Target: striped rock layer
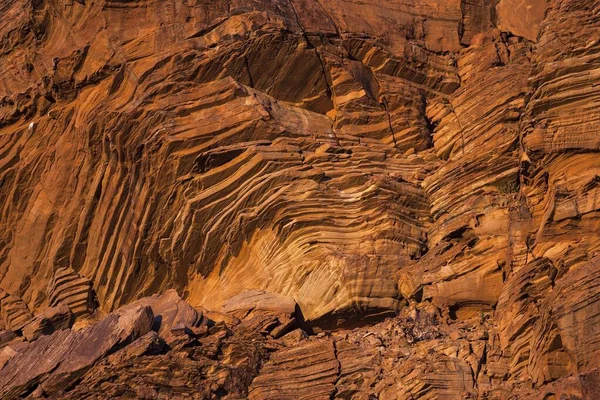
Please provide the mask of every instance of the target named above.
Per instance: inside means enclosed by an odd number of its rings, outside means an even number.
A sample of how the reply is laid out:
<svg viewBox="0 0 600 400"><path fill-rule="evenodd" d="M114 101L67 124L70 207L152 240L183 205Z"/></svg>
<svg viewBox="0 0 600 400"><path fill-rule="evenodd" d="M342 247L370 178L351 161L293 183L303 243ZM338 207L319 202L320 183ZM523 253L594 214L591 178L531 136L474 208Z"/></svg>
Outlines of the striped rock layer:
<svg viewBox="0 0 600 400"><path fill-rule="evenodd" d="M411 307L432 308L452 322L478 320L490 328L485 338L443 343L398 356L406 365L394 368L393 357L374 344L366 351L324 340L303 350L292 349L259 363L265 374L243 382L250 398L325 397L350 398L373 388L381 398L455 398L461 394L493 398L517 388L557 387L554 397L592 390L573 382L593 375L600 362L600 335L596 328L600 306L600 0L272 0L8 0L0 5L0 334L11 338L46 308L64 305L85 325L140 298L175 289L191 306L220 313L216 319L230 322L265 311L295 307L298 315L282 317L280 336L297 325L309 332L362 328ZM434 333L419 325L404 335L413 344ZM318 369L320 381L313 392L303 387ZM288 378L294 369L300 368L296 382Z"/></svg>

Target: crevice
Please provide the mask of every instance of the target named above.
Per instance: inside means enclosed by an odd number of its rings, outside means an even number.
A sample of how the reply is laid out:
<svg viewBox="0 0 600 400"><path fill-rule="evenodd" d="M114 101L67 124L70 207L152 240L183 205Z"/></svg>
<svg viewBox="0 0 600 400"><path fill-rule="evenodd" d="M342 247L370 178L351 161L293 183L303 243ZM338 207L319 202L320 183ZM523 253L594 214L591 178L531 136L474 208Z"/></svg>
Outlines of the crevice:
<svg viewBox="0 0 600 400"><path fill-rule="evenodd" d="M334 400L338 392L338 384L341 378L341 364L338 357L337 343L336 341L332 341L333 346L334 356L338 364L337 367L337 378L335 382L334 383L334 389L330 396L330 400Z"/></svg>
<svg viewBox="0 0 600 400"><path fill-rule="evenodd" d="M398 145L395 134L395 130L394 130L390 112L389 109L389 105L387 101L387 100L386 96L382 97L380 101L380 105L382 106L385 111L387 116L389 129L394 143L394 147L398 150ZM371 72L373 78L379 89L381 86L374 72L369 68Z"/></svg>
<svg viewBox="0 0 600 400"><path fill-rule="evenodd" d="M462 149L462 154L464 157L465 153L465 139L464 130L461 122L451 102L448 102L451 111L455 117L456 120L459 127L460 135L461 133Z"/></svg>
<svg viewBox="0 0 600 400"><path fill-rule="evenodd" d="M314 47L315 53L320 63L322 71L323 76L325 81L327 92L327 96L333 105L333 89L328 77L327 71L325 67L325 63L322 58L321 54L316 47L315 49Z"/></svg>
<svg viewBox="0 0 600 400"><path fill-rule="evenodd" d="M384 107L384 108L386 112L388 121L389 128L393 139L394 145L395 148L398 149L398 146L392 122L391 116L390 114L388 105L387 100L384 96L380 104Z"/></svg>
<svg viewBox="0 0 600 400"><path fill-rule="evenodd" d="M463 40L465 29L464 21L465 17L465 1L463 0L460 4L460 9L461 17L458 26L458 33L459 43L463 46L467 47L463 42Z"/></svg>
<svg viewBox="0 0 600 400"><path fill-rule="evenodd" d="M333 139L336 141L337 145L341 148L343 147L337 135L333 126L332 127L331 131L332 133Z"/></svg>
<svg viewBox="0 0 600 400"><path fill-rule="evenodd" d="M300 21L300 19L298 13L294 4L292 0L289 0L289 3L293 12L294 13L296 22L307 44L311 46L313 45L311 45L306 32Z"/></svg>
<svg viewBox="0 0 600 400"><path fill-rule="evenodd" d="M428 138L428 148L434 148L434 133L438 126L440 122L434 122L427 114L427 99L425 94L422 94L421 100L423 108L419 107L419 112L425 123L425 127L427 131L428 135L427 140Z"/></svg>
<svg viewBox="0 0 600 400"><path fill-rule="evenodd" d="M251 88L255 88L255 84L254 81L250 68L247 55L245 53L244 55L244 63L248 76L249 81L249 85Z"/></svg>
<svg viewBox="0 0 600 400"><path fill-rule="evenodd" d="M210 26L205 28L190 36L186 39L198 38L207 34L213 31L222 25L230 19L230 17L226 17L228 18L223 18L223 19Z"/></svg>
<svg viewBox="0 0 600 400"><path fill-rule="evenodd" d="M323 9L324 13L325 13L332 24L336 32L337 36L341 38L341 34L338 27L330 13L327 10L322 4L320 0L316 0L317 4Z"/></svg>
<svg viewBox="0 0 600 400"><path fill-rule="evenodd" d="M495 67L500 67L505 66L505 64L502 60L502 58L498 44L495 40L494 43L494 44L496 55L498 61L491 64ZM510 54L507 55L510 56Z"/></svg>
<svg viewBox="0 0 600 400"><path fill-rule="evenodd" d="M333 91L331 85L329 81L327 72L326 71L325 64L320 53L316 47L312 45L305 30L300 21L300 19L296 9L292 1L290 0L290 5L293 11L295 16L296 22L308 47L314 50L317 57L320 63L327 90L327 96L333 104Z"/></svg>

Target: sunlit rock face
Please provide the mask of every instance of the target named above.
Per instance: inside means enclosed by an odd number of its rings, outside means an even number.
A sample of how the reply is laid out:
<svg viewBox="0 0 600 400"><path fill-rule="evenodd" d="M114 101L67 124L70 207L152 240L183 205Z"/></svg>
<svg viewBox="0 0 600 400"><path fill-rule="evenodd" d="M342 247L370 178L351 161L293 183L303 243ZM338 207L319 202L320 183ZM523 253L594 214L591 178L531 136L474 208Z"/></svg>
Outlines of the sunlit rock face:
<svg viewBox="0 0 600 400"><path fill-rule="evenodd" d="M59 339L41 339L68 325L64 343L83 341L97 330L111 332L118 313L139 299L168 292L164 300L144 300L148 305L195 316L193 324L147 334L149 310L143 311L144 329L121 339L120 332L73 374L90 369L89 384L131 356L151 370L166 360L136 359L156 350L165 354L204 345L214 371L247 361L241 375L203 377L208 398L228 393L255 398L281 398L298 393L290 376L317 379L305 369L313 363L323 367L319 390L302 392L309 398L459 398L464 395L497 399L514 392L521 396L588 396L599 384L597 317L600 313L600 2L596 0L226 0L9 0L0 4L0 376L9 376L13 386L0 389L19 397L37 386L4 365L26 365ZM267 335L270 339L247 354L240 343ZM61 385L39 383L39 395L55 393ZM127 351L106 364L94 364L118 348ZM306 339L306 334L322 331L340 335ZM56 363L71 358L66 345ZM168 365L192 369L197 367L178 361ZM45 371L32 379L50 379ZM182 395L181 386L166 395Z"/></svg>
<svg viewBox="0 0 600 400"><path fill-rule="evenodd" d="M433 200L423 181L443 165L434 152L433 127L427 108L446 99L461 85L457 60L461 37L456 27L461 23L460 3L321 3L315 1L247 2L90 2L10 2L3 11L10 23L3 27L6 63L3 69L3 196L2 287L22 297L32 310L46 306L56 270L67 268L92 283L100 308L109 311L138 297L173 287L185 292L191 303L219 309L226 299L248 289L263 289L295 298L308 320L344 320L349 316L394 314L404 302L397 285L399 269L412 265L427 252Z"/></svg>

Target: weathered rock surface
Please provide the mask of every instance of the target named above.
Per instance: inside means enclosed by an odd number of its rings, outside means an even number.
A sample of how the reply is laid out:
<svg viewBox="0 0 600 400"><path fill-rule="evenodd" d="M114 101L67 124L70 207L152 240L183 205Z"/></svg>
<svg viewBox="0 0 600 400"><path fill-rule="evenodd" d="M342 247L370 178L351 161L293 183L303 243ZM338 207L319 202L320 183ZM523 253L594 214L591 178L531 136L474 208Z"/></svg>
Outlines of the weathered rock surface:
<svg viewBox="0 0 600 400"><path fill-rule="evenodd" d="M29 309L19 296L9 294L1 289L0 290L0 319L1 321L0 326L12 330L17 330L22 329L25 324L33 317Z"/></svg>
<svg viewBox="0 0 600 400"><path fill-rule="evenodd" d="M86 316L93 312L97 305L91 282L85 278L81 277L71 268L59 267L54 272L54 274L49 284L48 294L49 298L49 305L52 307L61 304L65 304L71 309L75 316Z"/></svg>
<svg viewBox="0 0 600 400"><path fill-rule="evenodd" d="M70 328L74 321L74 316L69 307L65 304L61 303L59 306L48 308L42 313L31 320L22 328L22 332L25 339L31 342L43 335L47 335L59 330Z"/></svg>
<svg viewBox="0 0 600 400"><path fill-rule="evenodd" d="M500 0L496 6L497 22L498 28L514 35L523 37L531 41L536 41L540 30L540 26L544 19L548 4L548 0Z"/></svg>
<svg viewBox="0 0 600 400"><path fill-rule="evenodd" d="M152 325L152 329L157 332L168 345L175 346L187 341L188 333L193 333L204 332L208 329L207 321L204 317L202 312L193 308L179 296L175 290L169 290L163 294L141 299L127 306L126 309L144 306L149 307L153 310L154 316Z"/></svg>
<svg viewBox="0 0 600 400"><path fill-rule="evenodd" d="M310 336L299 327L280 336L273 334L287 323L278 320L271 310L255 310L229 324L214 321L202 316L201 323L206 329L185 329L174 342L174 332L157 323L157 317L164 316L164 321L173 321L172 316L182 314L174 310L194 310L191 306L171 291L163 295L144 298L131 305L125 306L84 330L65 329L23 345L16 344L0 353L0 391L2 398L45 397L58 399L155 398L179 398L202 399L218 398L283 399L291 398L314 399L413 399L417 398L436 399L478 398L486 399L523 398L548 398L565 395L592 399L600 383L596 367L535 387L506 379L515 373L503 350L504 345L494 320L488 315L461 321L449 318L447 309L442 311L432 304L412 305L404 309L398 316L373 325ZM2 369L4 359L9 360Z"/></svg>
<svg viewBox="0 0 600 400"><path fill-rule="evenodd" d="M223 312L228 313L246 315L253 311L260 311L291 315L295 313L297 305L293 299L280 295L257 290L248 290L225 301L223 308Z"/></svg>
<svg viewBox="0 0 600 400"><path fill-rule="evenodd" d="M596 0L214 0L11 0L0 3L0 398L156 398L523 399L600 398L600 320L600 2Z"/></svg>
<svg viewBox="0 0 600 400"><path fill-rule="evenodd" d="M5 398L15 398L29 393L38 386L44 394L52 395L68 389L98 360L117 348L145 334L151 329L153 318L152 310L148 307L130 307L123 312L111 314L91 328L78 332L70 330L61 330L49 336L43 336L14 356L0 371L0 397Z"/></svg>
<svg viewBox="0 0 600 400"><path fill-rule="evenodd" d="M324 340L304 343L289 349L283 349L275 353L263 367L259 376L255 378L249 390L249 399L271 399L275 398L284 399L330 399L334 393L339 369L339 363L335 355L335 350L333 342L329 340Z"/></svg>

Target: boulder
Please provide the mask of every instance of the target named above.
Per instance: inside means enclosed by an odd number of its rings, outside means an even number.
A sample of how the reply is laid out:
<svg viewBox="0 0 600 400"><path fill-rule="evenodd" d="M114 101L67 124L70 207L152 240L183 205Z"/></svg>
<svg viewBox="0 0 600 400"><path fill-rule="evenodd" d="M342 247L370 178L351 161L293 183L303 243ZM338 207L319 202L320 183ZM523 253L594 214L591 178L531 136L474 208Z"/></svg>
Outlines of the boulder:
<svg viewBox="0 0 600 400"><path fill-rule="evenodd" d="M35 317L22 328L22 332L25 339L31 342L35 340L42 335L48 335L58 330L67 329L71 327L74 320L74 316L69 307L66 304L62 303L60 305L46 309L43 313Z"/></svg>
<svg viewBox="0 0 600 400"><path fill-rule="evenodd" d="M143 306L151 307L154 315L152 329L169 344L174 341L178 341L177 337L189 330L190 334L198 333L202 333L207 322L203 316L203 313L193 307L180 297L175 290L167 290L165 293L141 299L124 308Z"/></svg>

